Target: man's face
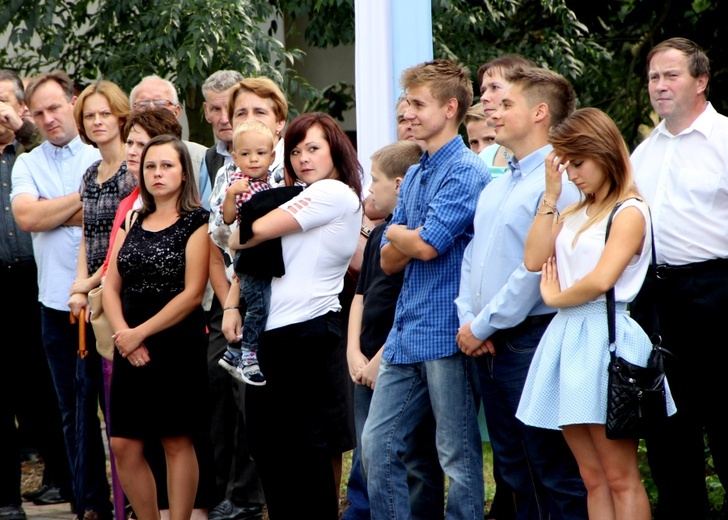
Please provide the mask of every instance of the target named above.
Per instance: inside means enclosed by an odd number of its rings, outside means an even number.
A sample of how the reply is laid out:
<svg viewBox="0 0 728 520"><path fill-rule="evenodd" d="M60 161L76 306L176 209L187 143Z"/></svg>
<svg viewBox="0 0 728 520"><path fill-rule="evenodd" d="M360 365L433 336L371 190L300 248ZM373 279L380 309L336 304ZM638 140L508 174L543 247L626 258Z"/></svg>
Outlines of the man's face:
<svg viewBox="0 0 728 520"><path fill-rule="evenodd" d="M426 142L440 135L445 128L448 121L448 103L441 104L437 99L433 97L428 86L419 86L410 88L407 95L408 105L403 117L411 124L413 134L415 139Z"/></svg>
<svg viewBox="0 0 728 520"><path fill-rule="evenodd" d="M75 95L69 102L61 86L53 80L48 80L39 86L28 101L31 115L36 125L47 140L56 146L61 147L66 145L78 135L73 109L76 99Z"/></svg>
<svg viewBox="0 0 728 520"><path fill-rule="evenodd" d="M702 107L704 103L703 93L707 84L707 77L694 78L690 75L687 55L676 49L670 49L653 56L650 64L648 76L648 89L651 103L654 109L661 118L666 119L669 128L671 121L677 121L693 112L698 104Z"/></svg>
<svg viewBox="0 0 728 520"><path fill-rule="evenodd" d="M405 119L404 115L408 107L407 101L403 100L398 106L396 111L397 127L397 140L414 140L414 134L412 129L411 122Z"/></svg>
<svg viewBox="0 0 728 520"><path fill-rule="evenodd" d="M480 86L481 95L480 99L484 109L487 118L490 118L492 114L499 106L506 89L510 85L503 77L501 70L497 68L491 68L483 76L481 87Z"/></svg>
<svg viewBox="0 0 728 520"><path fill-rule="evenodd" d="M203 104L206 120L212 125L215 136L218 140L222 141L229 145L232 140L233 128L228 116L228 112L229 98L232 88L219 93L212 91L207 91L206 100Z"/></svg>
<svg viewBox="0 0 728 520"><path fill-rule="evenodd" d="M529 102L523 94L519 86L510 86L505 92L502 98L498 109L492 113L491 118L495 125L496 139L497 143L508 148L512 149L521 141L527 138L534 124L533 116L534 108L529 106Z"/></svg>
<svg viewBox="0 0 728 520"><path fill-rule="evenodd" d="M14 85L11 80L0 80L0 108L4 105L13 110L20 116L25 109L25 103L19 103L15 94ZM14 132L1 123L0 126L0 144L6 144L12 142L14 139ZM1 112L0 117L2 117Z"/></svg>
<svg viewBox="0 0 728 520"><path fill-rule="evenodd" d="M132 101L132 109L146 109L153 105L144 106L140 106L140 104L154 103L155 106L169 110L179 119L182 112L182 107L173 103L174 93L170 91L169 86L161 80L155 78L151 78L143 81L139 86Z"/></svg>

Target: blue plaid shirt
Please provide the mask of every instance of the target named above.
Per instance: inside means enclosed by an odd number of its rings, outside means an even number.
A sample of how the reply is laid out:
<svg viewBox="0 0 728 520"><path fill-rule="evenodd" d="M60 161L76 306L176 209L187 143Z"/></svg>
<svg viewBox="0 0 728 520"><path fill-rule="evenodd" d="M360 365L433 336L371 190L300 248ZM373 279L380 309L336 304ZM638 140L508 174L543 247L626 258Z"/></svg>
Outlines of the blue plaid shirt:
<svg viewBox="0 0 728 520"><path fill-rule="evenodd" d="M492 178L484 162L464 144L459 134L430 157L428 153L424 153L419 164L410 167L401 186L399 198L390 224L400 224L412 229L423 226L419 236L438 251L438 256L430 261L412 259L405 268L403 285L397 303L393 326L386 341L383 356L387 362L397 364L415 363L447 357L458 352L455 337L459 326L457 311L454 301L458 294L461 267L464 251L473 234L473 222L477 200L481 191ZM384 235L382 245L389 243Z"/></svg>

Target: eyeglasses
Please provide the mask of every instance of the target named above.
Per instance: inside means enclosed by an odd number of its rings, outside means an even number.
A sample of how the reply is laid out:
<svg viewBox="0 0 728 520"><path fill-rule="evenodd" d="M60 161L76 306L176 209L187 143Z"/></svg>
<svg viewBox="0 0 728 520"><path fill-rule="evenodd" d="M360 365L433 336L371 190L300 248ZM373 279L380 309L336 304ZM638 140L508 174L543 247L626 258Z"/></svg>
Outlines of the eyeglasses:
<svg viewBox="0 0 728 520"><path fill-rule="evenodd" d="M154 99L156 100L135 102L132 106L133 109L143 109L153 107L151 106L157 107L161 107L176 106L176 104L169 100L165 99Z"/></svg>
<svg viewBox="0 0 728 520"><path fill-rule="evenodd" d="M83 114L83 119L89 122L94 121L97 115L103 120L107 119L113 115L111 111L100 111L98 112L91 112Z"/></svg>

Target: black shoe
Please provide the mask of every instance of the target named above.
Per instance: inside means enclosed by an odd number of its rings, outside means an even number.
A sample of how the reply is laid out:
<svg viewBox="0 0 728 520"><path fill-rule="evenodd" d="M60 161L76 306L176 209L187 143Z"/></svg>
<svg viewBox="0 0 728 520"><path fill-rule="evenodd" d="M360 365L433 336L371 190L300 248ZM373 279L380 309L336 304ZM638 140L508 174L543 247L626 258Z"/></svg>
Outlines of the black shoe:
<svg viewBox="0 0 728 520"><path fill-rule="evenodd" d="M26 514L21 505L10 505L8 506L0 507L0 520L26 520Z"/></svg>
<svg viewBox="0 0 728 520"><path fill-rule="evenodd" d="M47 485L43 484L38 488L34 490L22 494L22 498L27 501L32 501L38 498L51 488Z"/></svg>
<svg viewBox="0 0 728 520"><path fill-rule="evenodd" d="M60 491L60 488L52 487L36 499L32 500L35 505L50 505L62 503L69 502L69 499L63 497Z"/></svg>
<svg viewBox="0 0 728 520"><path fill-rule="evenodd" d="M229 499L225 499L208 513L208 520L258 520L262 519L263 507L260 505L253 505L239 506L235 504Z"/></svg>

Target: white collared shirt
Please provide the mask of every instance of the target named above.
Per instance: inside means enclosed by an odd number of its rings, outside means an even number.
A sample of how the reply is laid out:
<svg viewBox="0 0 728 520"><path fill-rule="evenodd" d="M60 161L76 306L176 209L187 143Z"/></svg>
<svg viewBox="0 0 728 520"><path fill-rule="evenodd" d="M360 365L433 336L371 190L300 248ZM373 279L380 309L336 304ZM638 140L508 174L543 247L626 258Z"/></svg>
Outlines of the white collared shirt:
<svg viewBox="0 0 728 520"><path fill-rule="evenodd" d="M647 139L636 148L632 155L632 161L637 187L650 205L653 217L657 262L679 265L719 258L728 258L728 117L721 115L708 103L704 112L687 128L677 135L673 135L667 130L664 120L659 124Z"/></svg>

